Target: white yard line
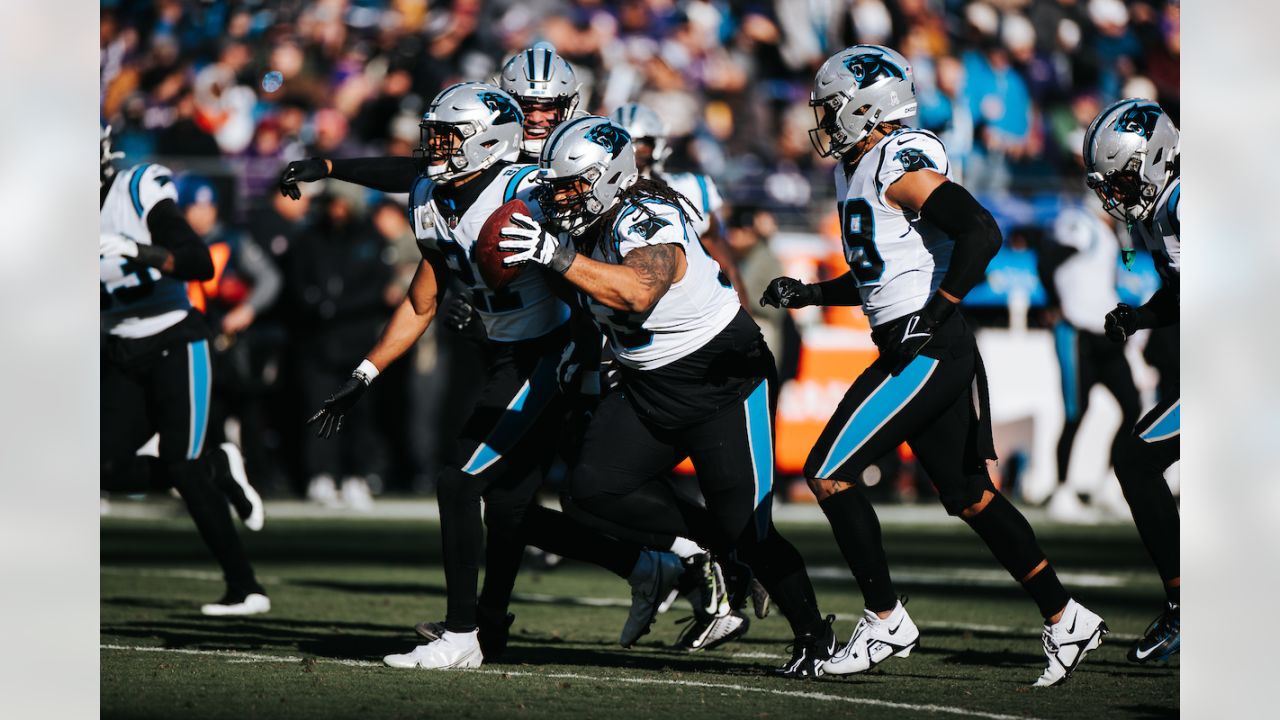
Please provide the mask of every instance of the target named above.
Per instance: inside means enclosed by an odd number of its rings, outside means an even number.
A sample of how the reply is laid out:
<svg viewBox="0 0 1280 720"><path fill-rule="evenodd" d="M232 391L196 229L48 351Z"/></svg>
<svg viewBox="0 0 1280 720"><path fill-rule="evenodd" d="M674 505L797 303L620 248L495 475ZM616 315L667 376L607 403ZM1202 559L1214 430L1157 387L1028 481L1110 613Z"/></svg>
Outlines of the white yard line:
<svg viewBox="0 0 1280 720"><path fill-rule="evenodd" d="M807 691L774 689L735 684L654 678L614 677L596 676L577 673L547 673L514 671L491 669L479 669L469 671L478 674L563 680L568 679L612 683L678 686L740 692L748 692L828 702L844 703L926 713L937 713L993 720L1036 720L1030 717L986 712L942 705L904 703ZM216 657L235 663L301 663L305 659L297 656L282 656L235 651L165 648L150 646L127 646L102 644L99 649L114 651L166 653ZM382 667L381 663L325 658L312 658L316 663L371 668Z"/></svg>

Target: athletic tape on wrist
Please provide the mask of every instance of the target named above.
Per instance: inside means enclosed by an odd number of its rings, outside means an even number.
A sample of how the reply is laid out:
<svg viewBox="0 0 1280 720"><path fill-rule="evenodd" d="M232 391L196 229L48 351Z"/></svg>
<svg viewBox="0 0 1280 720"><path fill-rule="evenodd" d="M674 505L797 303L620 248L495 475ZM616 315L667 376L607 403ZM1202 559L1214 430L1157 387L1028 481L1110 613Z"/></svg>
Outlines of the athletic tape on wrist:
<svg viewBox="0 0 1280 720"><path fill-rule="evenodd" d="M379 375L379 371L375 365L367 359L364 359L353 372L353 375L359 376L365 381L366 385L371 384L374 379Z"/></svg>

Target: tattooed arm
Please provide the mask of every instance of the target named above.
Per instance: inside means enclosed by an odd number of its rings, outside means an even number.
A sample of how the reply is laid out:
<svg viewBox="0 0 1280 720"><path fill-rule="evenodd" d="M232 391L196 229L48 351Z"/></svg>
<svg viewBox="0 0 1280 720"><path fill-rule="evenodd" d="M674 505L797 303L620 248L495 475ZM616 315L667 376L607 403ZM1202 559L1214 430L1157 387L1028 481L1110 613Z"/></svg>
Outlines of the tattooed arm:
<svg viewBox="0 0 1280 720"><path fill-rule="evenodd" d="M598 302L610 308L629 312L642 313L649 311L667 291L673 283L679 281L685 273L687 264L682 247L671 243L642 246L627 253L621 265L596 261L579 254L564 276Z"/></svg>

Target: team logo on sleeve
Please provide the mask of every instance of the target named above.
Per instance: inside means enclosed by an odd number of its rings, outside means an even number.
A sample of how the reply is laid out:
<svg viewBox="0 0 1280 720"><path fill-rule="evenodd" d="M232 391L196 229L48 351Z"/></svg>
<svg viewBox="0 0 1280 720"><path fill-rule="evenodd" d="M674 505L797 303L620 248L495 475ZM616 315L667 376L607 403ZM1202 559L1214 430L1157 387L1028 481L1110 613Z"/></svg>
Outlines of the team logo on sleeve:
<svg viewBox="0 0 1280 720"><path fill-rule="evenodd" d="M488 108L498 113L493 122L494 126L513 122L519 124L523 124L523 117L520 110L506 95L493 92L481 92L477 97Z"/></svg>
<svg viewBox="0 0 1280 720"><path fill-rule="evenodd" d="M1162 111L1156 104L1139 104L1126 109L1117 119L1113 127L1114 131L1137 133L1147 140L1150 140Z"/></svg>
<svg viewBox="0 0 1280 720"><path fill-rule="evenodd" d="M895 161L900 162L905 172L926 169L938 169L933 160L919 148L908 147L900 150L894 156Z"/></svg>
<svg viewBox="0 0 1280 720"><path fill-rule="evenodd" d="M631 140L630 136L625 130L611 123L600 123L591 128L585 135L585 139L601 146L608 150L615 159L619 156L626 145Z"/></svg>
<svg viewBox="0 0 1280 720"><path fill-rule="evenodd" d="M845 67L849 70L860 89L869 87L884 78L896 78L902 80L907 79L905 70L883 56L871 53L861 53L847 58L844 63Z"/></svg>
<svg viewBox="0 0 1280 720"><path fill-rule="evenodd" d="M651 216L635 223L629 228L628 232L642 236L645 240L649 240L659 231L663 228L672 225L669 221L657 216Z"/></svg>

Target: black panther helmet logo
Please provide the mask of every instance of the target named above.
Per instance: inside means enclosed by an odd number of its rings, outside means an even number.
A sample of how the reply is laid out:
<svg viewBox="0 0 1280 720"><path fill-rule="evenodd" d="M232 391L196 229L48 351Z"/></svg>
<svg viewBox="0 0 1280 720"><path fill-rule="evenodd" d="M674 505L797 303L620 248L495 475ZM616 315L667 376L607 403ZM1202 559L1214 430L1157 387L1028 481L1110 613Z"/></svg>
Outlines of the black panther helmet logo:
<svg viewBox="0 0 1280 720"><path fill-rule="evenodd" d="M926 154L922 150L912 147L900 149L894 156L894 160L900 162L903 168L907 172L924 169L937 169L935 162Z"/></svg>
<svg viewBox="0 0 1280 720"><path fill-rule="evenodd" d="M477 97L488 108L499 113L492 124L499 125L513 122L517 124L523 124L523 115L518 106L505 95L493 92L482 92Z"/></svg>
<svg viewBox="0 0 1280 720"><path fill-rule="evenodd" d="M1113 126L1114 130L1118 132L1129 132L1138 134L1147 140L1151 139L1162 112L1158 105L1151 104L1138 104L1128 108L1120 114Z"/></svg>
<svg viewBox="0 0 1280 720"><path fill-rule="evenodd" d="M859 89L866 88L884 78L895 78L906 81L906 71L885 57L870 53L860 53L845 60L844 65L851 73Z"/></svg>
<svg viewBox="0 0 1280 720"><path fill-rule="evenodd" d="M668 220L655 216L651 216L633 224L628 231L642 236L646 240L651 238L664 227L672 225Z"/></svg>
<svg viewBox="0 0 1280 720"><path fill-rule="evenodd" d="M606 122L595 125L584 135L585 139L601 146L608 150L615 159L620 155L623 149L631 140L630 135L623 129L611 123Z"/></svg>

